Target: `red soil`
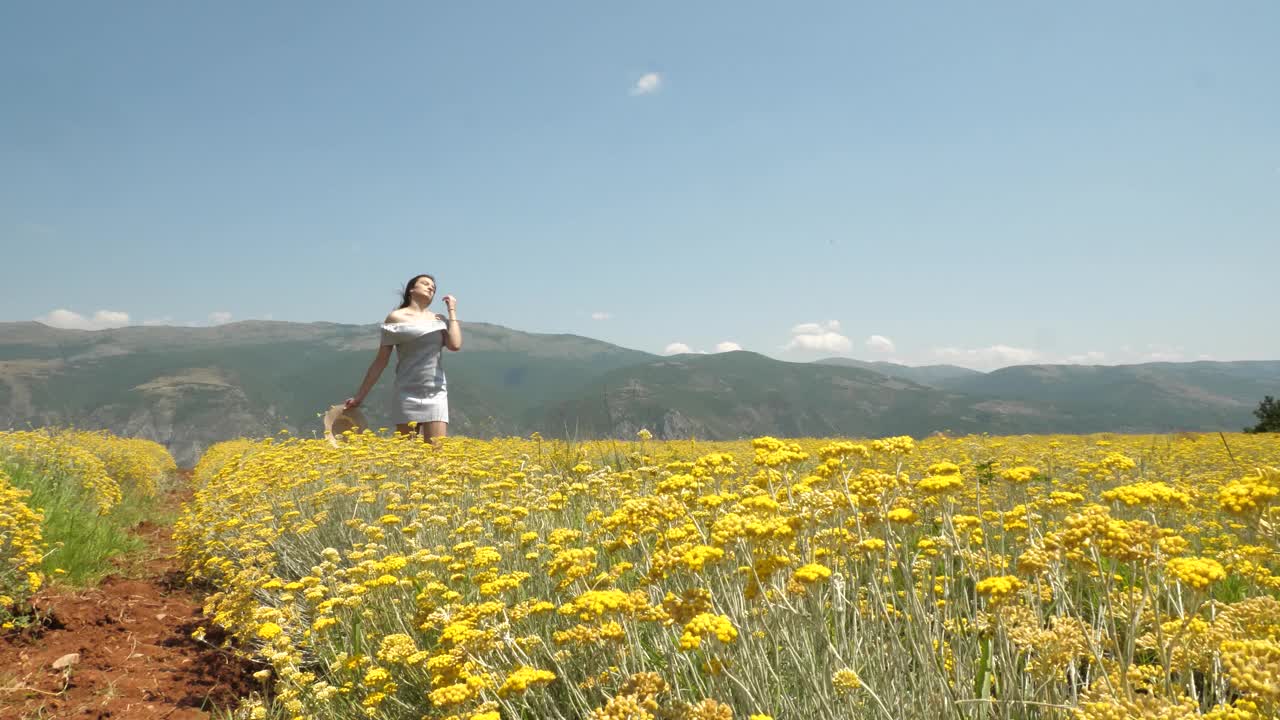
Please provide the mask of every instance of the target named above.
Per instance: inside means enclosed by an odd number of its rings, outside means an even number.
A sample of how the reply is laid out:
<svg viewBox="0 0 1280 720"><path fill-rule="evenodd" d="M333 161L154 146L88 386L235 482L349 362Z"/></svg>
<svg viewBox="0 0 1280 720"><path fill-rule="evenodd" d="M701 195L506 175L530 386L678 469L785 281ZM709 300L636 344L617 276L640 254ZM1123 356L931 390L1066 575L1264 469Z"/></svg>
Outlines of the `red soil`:
<svg viewBox="0 0 1280 720"><path fill-rule="evenodd" d="M240 697L262 687L251 675L257 667L211 645L221 640L215 628L209 628L205 644L194 641L189 634L203 622L198 597L185 583L174 557L170 528L144 523L134 531L148 543L150 559L139 561L120 574L107 577L97 588L82 590L55 588L39 593L32 603L44 621L19 633L11 632L0 638L0 718L17 720L28 718L102 718L187 720L209 718L213 709L230 710ZM53 663L68 654L79 654L79 660L65 671L52 668Z"/></svg>

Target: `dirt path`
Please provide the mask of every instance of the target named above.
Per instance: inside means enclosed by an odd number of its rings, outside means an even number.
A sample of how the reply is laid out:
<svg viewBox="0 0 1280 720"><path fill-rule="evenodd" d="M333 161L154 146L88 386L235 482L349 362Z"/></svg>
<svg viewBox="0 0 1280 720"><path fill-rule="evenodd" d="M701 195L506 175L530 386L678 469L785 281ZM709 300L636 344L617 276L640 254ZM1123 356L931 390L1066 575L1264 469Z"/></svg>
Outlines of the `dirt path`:
<svg viewBox="0 0 1280 720"><path fill-rule="evenodd" d="M61 587L40 593L32 603L46 619L42 626L0 639L0 719L87 718L191 720L210 717L214 708L233 709L237 698L258 687L251 674L256 668L189 636L202 622L199 599L183 582L183 576L173 556L171 528L144 523L134 530L148 545L142 555L122 559L120 574L108 576L97 588L73 591ZM183 499L172 495L166 499L175 508ZM78 656L65 670L53 666L71 660Z"/></svg>

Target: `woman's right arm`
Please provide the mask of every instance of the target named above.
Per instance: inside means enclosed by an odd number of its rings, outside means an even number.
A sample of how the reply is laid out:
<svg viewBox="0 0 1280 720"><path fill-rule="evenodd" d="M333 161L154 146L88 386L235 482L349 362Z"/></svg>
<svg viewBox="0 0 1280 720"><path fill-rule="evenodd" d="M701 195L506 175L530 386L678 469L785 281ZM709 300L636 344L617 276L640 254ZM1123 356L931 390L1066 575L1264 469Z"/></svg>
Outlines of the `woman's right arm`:
<svg viewBox="0 0 1280 720"><path fill-rule="evenodd" d="M381 374L387 365L394 346L390 345L381 345L368 369L359 389L354 397L348 399L344 405L349 409L354 408L360 405L376 383Z"/></svg>

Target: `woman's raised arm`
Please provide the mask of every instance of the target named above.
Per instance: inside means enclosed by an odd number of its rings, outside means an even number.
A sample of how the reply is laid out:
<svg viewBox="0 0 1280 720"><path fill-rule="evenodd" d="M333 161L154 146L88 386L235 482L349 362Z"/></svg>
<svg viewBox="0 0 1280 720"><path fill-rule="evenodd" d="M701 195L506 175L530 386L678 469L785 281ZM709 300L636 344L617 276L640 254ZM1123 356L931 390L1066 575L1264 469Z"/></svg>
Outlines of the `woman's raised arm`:
<svg viewBox="0 0 1280 720"><path fill-rule="evenodd" d="M459 321L456 314L456 298L451 295L447 295L443 298L448 310L448 317L446 321L445 341L444 344L450 351L457 351L461 350L462 344L462 335Z"/></svg>

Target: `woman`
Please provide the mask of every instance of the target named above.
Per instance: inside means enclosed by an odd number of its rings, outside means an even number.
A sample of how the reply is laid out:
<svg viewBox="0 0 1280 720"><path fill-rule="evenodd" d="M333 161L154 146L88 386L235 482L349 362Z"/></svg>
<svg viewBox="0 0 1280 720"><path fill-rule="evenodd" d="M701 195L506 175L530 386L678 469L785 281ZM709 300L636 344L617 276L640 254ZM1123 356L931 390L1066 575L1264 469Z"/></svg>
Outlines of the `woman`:
<svg viewBox="0 0 1280 720"><path fill-rule="evenodd" d="M462 335L456 313L456 299L448 294L443 299L448 309L448 318L427 310L436 293L436 282L432 275L422 274L411 278L405 286L401 305L389 314L382 325L380 346L355 396L345 401L347 409L358 407L375 384L388 363L393 347L398 349L393 410L397 431L403 435L416 434L428 442L446 435L448 420L446 380L442 362L442 347L456 352L462 348Z"/></svg>

